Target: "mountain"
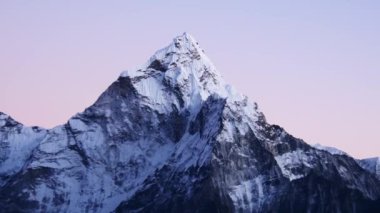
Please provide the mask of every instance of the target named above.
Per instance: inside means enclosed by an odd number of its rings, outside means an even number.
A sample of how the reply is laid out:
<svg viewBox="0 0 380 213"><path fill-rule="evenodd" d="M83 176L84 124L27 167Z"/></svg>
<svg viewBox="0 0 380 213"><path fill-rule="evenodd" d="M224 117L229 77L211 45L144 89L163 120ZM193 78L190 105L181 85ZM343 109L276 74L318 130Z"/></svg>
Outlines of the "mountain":
<svg viewBox="0 0 380 213"><path fill-rule="evenodd" d="M358 164L364 169L376 175L379 180L380 180L380 158L378 157L372 157L374 158L370 158L358 160Z"/></svg>
<svg viewBox="0 0 380 213"><path fill-rule="evenodd" d="M372 157L374 158L358 159L356 160L359 165L360 166L364 169L373 174L376 175L379 180L380 180L380 158L378 157ZM315 144L314 147L315 148L317 149L326 151L334 155L344 155L348 156L348 154L343 151L338 149L334 147L324 146L320 144Z"/></svg>
<svg viewBox="0 0 380 213"><path fill-rule="evenodd" d="M347 155L334 155L326 151L314 148L300 139L294 137L277 125L268 124L258 106L226 84L197 42L187 33L175 38L169 46L158 51L140 68L123 73L98 99L92 106L72 117L67 123L48 130L36 127L26 127L4 114L0 114L0 175L1 179L0 198L0 209L5 212L241 212L380 212L380 182L374 174L362 168L354 159Z"/></svg>

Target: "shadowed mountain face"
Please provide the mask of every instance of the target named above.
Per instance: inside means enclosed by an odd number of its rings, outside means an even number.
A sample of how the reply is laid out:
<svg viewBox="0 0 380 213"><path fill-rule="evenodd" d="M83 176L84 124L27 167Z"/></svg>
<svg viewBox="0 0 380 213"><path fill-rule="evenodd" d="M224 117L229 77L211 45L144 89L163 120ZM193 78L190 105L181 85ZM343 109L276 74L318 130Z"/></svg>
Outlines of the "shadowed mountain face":
<svg viewBox="0 0 380 213"><path fill-rule="evenodd" d="M359 160L358 161L359 165L364 169L370 172L371 173L375 174L380 181L380 158L378 157L373 157L375 158L370 158Z"/></svg>
<svg viewBox="0 0 380 213"><path fill-rule="evenodd" d="M4 114L0 113L0 210L7 212L216 212L380 212L380 182L371 166L364 167L348 155L331 153L322 149L317 149L292 136L278 126L268 124L256 105L227 85L194 39L186 33L176 38L168 47L158 51L139 69L125 72L103 93L95 103L84 111L72 117L66 124L47 130L36 127L26 127Z"/></svg>

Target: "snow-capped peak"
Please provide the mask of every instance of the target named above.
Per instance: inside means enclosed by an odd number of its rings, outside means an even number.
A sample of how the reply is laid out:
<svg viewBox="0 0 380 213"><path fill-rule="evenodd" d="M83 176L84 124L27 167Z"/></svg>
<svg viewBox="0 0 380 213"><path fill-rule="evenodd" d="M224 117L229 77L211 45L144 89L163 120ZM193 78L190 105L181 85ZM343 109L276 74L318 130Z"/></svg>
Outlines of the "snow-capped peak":
<svg viewBox="0 0 380 213"><path fill-rule="evenodd" d="M183 33L182 35L175 37L171 43L166 47L157 51L143 66L136 70L129 70L122 73L120 77L128 77L132 79L134 86L141 95L149 97L153 100L153 104L165 107L165 100L173 99L167 91L174 90L184 98L178 102L178 106L189 108L190 105L197 105L211 95L216 94L222 97L233 96L228 94L234 93L233 89L225 83L220 74L201 48L196 40L189 33ZM172 106L167 106L170 110Z"/></svg>
<svg viewBox="0 0 380 213"><path fill-rule="evenodd" d="M130 70L122 72L121 77L132 76L137 76L142 74L141 72L146 69L151 68L155 69L159 71L165 71L172 68L182 66L189 63L194 60L201 62L213 68L212 71L220 77L220 73L216 70L214 66L209 59L204 53L204 50L200 47L198 42L188 33L185 32L181 35L174 38L172 42L167 46L155 52L145 64L134 71Z"/></svg>
<svg viewBox="0 0 380 213"><path fill-rule="evenodd" d="M352 212L353 207L358 212L380 212L380 183L372 173L380 172L379 159L363 160L363 166L367 171L358 167L353 158L329 154L325 151L319 151L287 133L282 127L268 124L256 105L227 85L197 43L188 33L175 38L171 44L157 52L141 68L123 73L99 98L94 104L72 118L66 123L49 130L23 126L4 114L0 114L0 135L0 212L156 212L158 208L162 212L311 212Z"/></svg>
<svg viewBox="0 0 380 213"><path fill-rule="evenodd" d="M166 47L159 50L148 60L144 67L147 68L151 67L153 62L157 60L162 64L162 67L157 67L160 69L166 69L175 67L179 67L187 64L193 61L198 61L205 65L210 66L215 69L211 70L220 77L219 73L209 59L204 53L204 50L200 47L198 42L188 33L183 33L182 35L175 37L171 43Z"/></svg>

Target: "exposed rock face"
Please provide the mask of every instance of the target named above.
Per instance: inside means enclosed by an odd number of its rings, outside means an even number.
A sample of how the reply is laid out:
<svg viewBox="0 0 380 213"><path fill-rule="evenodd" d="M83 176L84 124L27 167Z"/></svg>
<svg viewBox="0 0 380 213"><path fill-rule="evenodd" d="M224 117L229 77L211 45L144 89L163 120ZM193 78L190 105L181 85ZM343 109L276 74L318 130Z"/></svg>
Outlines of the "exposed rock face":
<svg viewBox="0 0 380 213"><path fill-rule="evenodd" d="M373 173L361 168L354 159L346 155L336 155L310 146L301 140L293 137L278 126L268 124L255 104L226 84L198 44L190 35L185 34L174 39L173 43L156 53L147 63L138 70L125 72L107 89L91 107L73 117L65 124L49 130L25 127L4 114L0 114L0 209L7 212L219 212L380 212L380 182Z"/></svg>

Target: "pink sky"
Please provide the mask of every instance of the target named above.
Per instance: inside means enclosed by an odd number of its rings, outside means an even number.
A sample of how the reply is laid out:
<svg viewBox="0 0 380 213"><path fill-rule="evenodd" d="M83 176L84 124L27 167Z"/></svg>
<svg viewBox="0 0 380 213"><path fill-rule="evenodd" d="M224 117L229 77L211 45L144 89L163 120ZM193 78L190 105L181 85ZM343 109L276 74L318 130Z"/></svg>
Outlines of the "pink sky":
<svg viewBox="0 0 380 213"><path fill-rule="evenodd" d="M208 1L193 0L189 2L169 1L151 2L145 1L80 1L6 0L0 2L0 109L24 124L51 127L64 123L73 115L91 105L96 99L118 76L121 71L135 67L143 63L158 49L168 44L172 38L186 31L194 36L229 83L258 103L269 122L281 125L292 134L311 144L318 143L339 148L358 158L380 156L380 63L380 2L375 0L353 1L338 0L334 1L321 0L312 3L300 0L286 1Z"/></svg>

